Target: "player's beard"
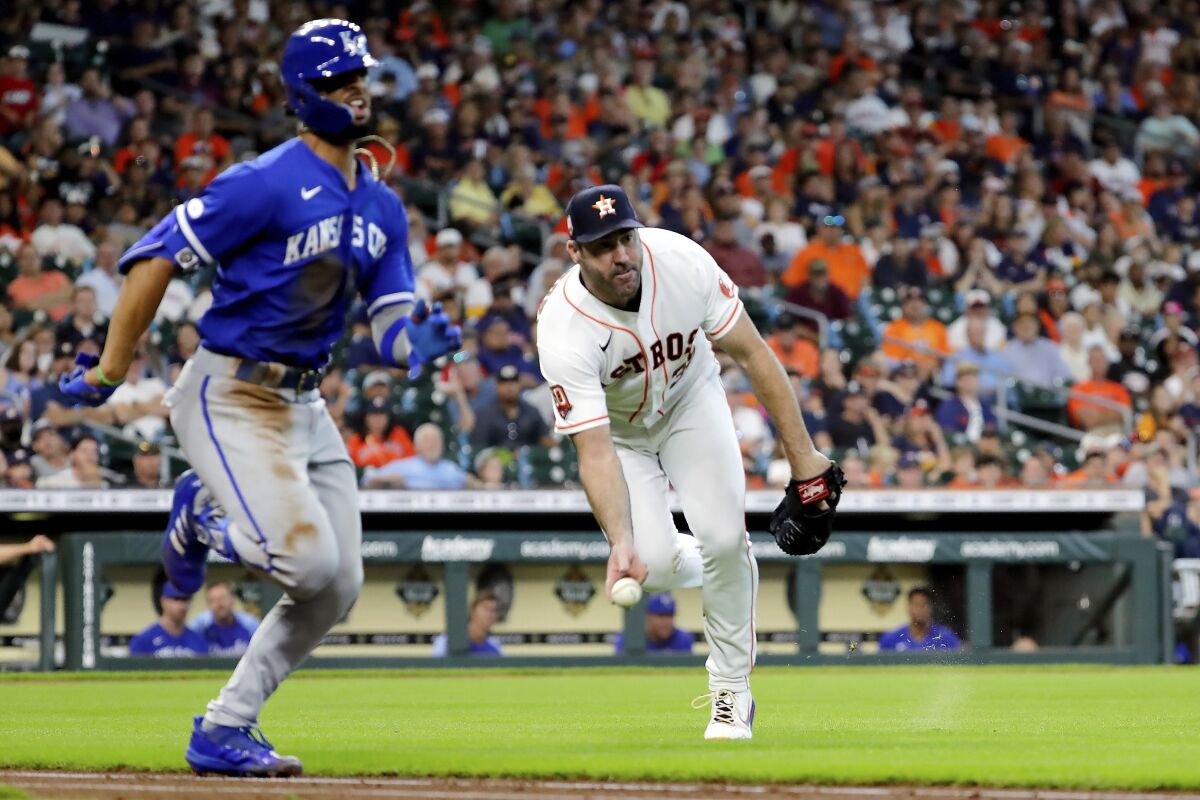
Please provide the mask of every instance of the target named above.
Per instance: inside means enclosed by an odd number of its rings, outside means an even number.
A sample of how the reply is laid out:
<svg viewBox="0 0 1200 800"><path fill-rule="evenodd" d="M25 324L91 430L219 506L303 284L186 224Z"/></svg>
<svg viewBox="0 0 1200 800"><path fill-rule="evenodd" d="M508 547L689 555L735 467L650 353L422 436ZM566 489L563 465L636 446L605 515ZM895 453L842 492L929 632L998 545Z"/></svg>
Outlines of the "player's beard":
<svg viewBox="0 0 1200 800"><path fill-rule="evenodd" d="M361 124L352 123L336 134L317 134L323 139L339 146L350 145L374 132L374 118L372 114Z"/></svg>

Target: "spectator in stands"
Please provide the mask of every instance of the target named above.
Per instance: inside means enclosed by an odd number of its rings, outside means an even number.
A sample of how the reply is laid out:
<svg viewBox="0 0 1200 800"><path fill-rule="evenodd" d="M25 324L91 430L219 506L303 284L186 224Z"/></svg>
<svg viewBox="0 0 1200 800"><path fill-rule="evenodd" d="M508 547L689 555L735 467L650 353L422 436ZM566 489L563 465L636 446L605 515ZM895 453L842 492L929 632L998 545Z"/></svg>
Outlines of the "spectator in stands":
<svg viewBox="0 0 1200 800"><path fill-rule="evenodd" d="M77 349L85 341L90 341L102 347L107 331L107 320L97 309L95 292L89 287L76 284L72 292L71 311L56 327L56 340L60 343L68 343Z"/></svg>
<svg viewBox="0 0 1200 800"><path fill-rule="evenodd" d="M450 217L453 222L470 230L493 227L498 223L500 203L485 180L485 163L478 159L472 159L467 164L461 177L454 185L450 193L449 208Z"/></svg>
<svg viewBox="0 0 1200 800"><path fill-rule="evenodd" d="M1170 469L1162 451L1156 450L1147 456L1146 465L1148 477L1146 488L1146 504L1143 516L1142 533L1146 536L1153 536L1170 544L1176 558L1200 558L1200 504L1187 493L1174 485L1170 476Z"/></svg>
<svg viewBox="0 0 1200 800"><path fill-rule="evenodd" d="M206 590L207 610L188 622L187 627L202 636L208 647L207 653L211 656L239 656L243 654L259 624L258 618L248 612L237 610L235 604L236 600L231 585L223 581L217 581L209 584Z"/></svg>
<svg viewBox="0 0 1200 800"><path fill-rule="evenodd" d="M493 593L480 591L472 600L467 630L468 646L468 655L477 656L493 656L498 657L503 655L500 640L491 633L498 620L499 602ZM439 633L432 641L433 657L445 657L449 656L448 645L448 636L444 633Z"/></svg>
<svg viewBox="0 0 1200 800"><path fill-rule="evenodd" d="M511 449L535 445L548 446L553 443L548 426L540 414L521 397L520 371L513 365L504 365L496 374L496 391L494 401L474 406L475 422L470 434L472 446L478 450L486 448L500 447Z"/></svg>
<svg viewBox="0 0 1200 800"><path fill-rule="evenodd" d="M417 294L428 299L447 290L464 291L475 281L479 279L478 271L473 263L462 260L463 246L463 235L456 228L445 228L437 232L433 257L420 268L417 277Z"/></svg>
<svg viewBox="0 0 1200 800"><path fill-rule="evenodd" d="M933 622L932 590L923 586L911 588L907 594L909 623L880 636L879 647L880 651L915 651L956 650L960 648L960 641L953 631L948 628Z"/></svg>
<svg viewBox="0 0 1200 800"><path fill-rule="evenodd" d="M841 397L840 413L836 414L829 423L829 432L833 445L838 448L853 448L864 452L875 443L888 441L886 427L878 411L870 405L862 385L857 381L849 381Z"/></svg>
<svg viewBox="0 0 1200 800"><path fill-rule="evenodd" d="M1018 482L1025 488L1051 488L1051 475L1041 459L1034 457L1022 460Z"/></svg>
<svg viewBox="0 0 1200 800"><path fill-rule="evenodd" d="M405 428L394 419L388 399L377 396L370 399L363 410L359 428L347 442L347 449L355 465L360 468L372 467L377 468L398 460L411 457L415 454L414 445ZM386 373L372 372L364 382L364 393L367 389L366 381L372 381L372 389L381 385L381 377L386 382Z"/></svg>
<svg viewBox="0 0 1200 800"><path fill-rule="evenodd" d="M1141 179L1141 175L1136 165L1122 154L1120 144L1115 137L1110 137L1105 143L1100 157L1092 160L1088 166L1091 176L1105 189L1118 195L1126 189L1136 189Z"/></svg>
<svg viewBox="0 0 1200 800"><path fill-rule="evenodd" d="M33 454L30 460L35 480L41 480L71 468L70 448L66 440L49 421L39 420L33 424L31 447Z"/></svg>
<svg viewBox="0 0 1200 800"><path fill-rule="evenodd" d="M896 488L906 490L926 488L926 478L919 454L909 451L902 454L897 465L896 476Z"/></svg>
<svg viewBox="0 0 1200 800"><path fill-rule="evenodd" d="M139 350L135 352L124 381L112 394L107 405L112 406L114 410L122 408L122 414L116 421L126 426L127 430L148 441L158 441L167 427L168 410L162 401L168 387L163 379L152 372L147 352Z"/></svg>
<svg viewBox="0 0 1200 800"><path fill-rule="evenodd" d="M380 488L426 490L452 490L472 487L476 480L455 463L443 458L445 447L442 430L434 423L424 423L415 430L413 443L416 455L390 462L379 468L367 467L362 479L363 488L376 489Z"/></svg>
<svg viewBox="0 0 1200 800"><path fill-rule="evenodd" d="M635 61L630 72L630 80L624 91L625 99L631 113L646 126L660 129L666 126L671 114L671 101L663 90L654 85L655 69L655 62L646 57Z"/></svg>
<svg viewBox="0 0 1200 800"><path fill-rule="evenodd" d="M929 280L927 266L915 252L917 243L916 239L898 236L891 240L890 251L882 254L876 263L872 276L872 283L877 288L890 288L898 290L903 286L918 286L925 289Z"/></svg>
<svg viewBox="0 0 1200 800"><path fill-rule="evenodd" d="M1021 313L1013 322L1014 338L1010 340L1003 353L1006 370L1018 380L1042 387L1053 387L1070 380L1070 373L1055 343L1039 334L1039 320L1033 313Z"/></svg>
<svg viewBox="0 0 1200 800"><path fill-rule="evenodd" d="M46 476L38 478L36 485L38 489L78 489L87 488L96 489L105 488L109 485L100 472L100 449L98 440L89 434L85 434L76 438L72 444L69 456L69 466Z"/></svg>
<svg viewBox="0 0 1200 800"><path fill-rule="evenodd" d="M160 619L130 639L128 647L130 656L151 656L161 658L185 658L203 656L208 654L208 644L200 634L188 628L185 624L192 597L178 589L169 581L165 581L154 597L155 607Z"/></svg>
<svg viewBox="0 0 1200 800"><path fill-rule="evenodd" d="M1012 488L1019 485L1017 481L1008 475L1007 465L999 456L991 454L980 454L976 460L975 477L975 488L982 489L1003 489Z"/></svg>
<svg viewBox="0 0 1200 800"><path fill-rule="evenodd" d="M507 320L500 316L494 316L489 319L486 327L481 329L481 346L479 350L478 357L481 366L488 375L497 375L503 366L512 366L520 371L528 369L527 360L523 347L513 342L512 332Z"/></svg>
<svg viewBox="0 0 1200 800"><path fill-rule="evenodd" d="M224 137L215 131L212 111L207 107L199 106L191 109L187 115L187 124L181 136L175 140L174 149L175 162L182 165L189 159L198 159L194 162L200 174L200 185L206 185L232 162L232 154L229 141Z"/></svg>
<svg viewBox="0 0 1200 800"><path fill-rule="evenodd" d="M919 401L927 400L923 395L919 370L915 362L910 360L900 362L892 369L888 380L880 380L871 403L882 416L891 420L897 420L909 413Z"/></svg>
<svg viewBox="0 0 1200 800"><path fill-rule="evenodd" d="M496 281L492 292L492 303L478 323L478 329L486 331L492 320L501 319L508 323L510 343L523 348L531 344L532 328L529 318L521 307L514 302L513 293L518 279L514 276Z"/></svg>
<svg viewBox="0 0 1200 800"><path fill-rule="evenodd" d="M986 427L996 427L998 420L990 404L979 396L979 366L971 361L959 361L956 367L955 394L952 398L942 400L937 409L936 420L944 432L964 433L969 441L977 442Z"/></svg>
<svg viewBox="0 0 1200 800"><path fill-rule="evenodd" d="M940 357L948 352L945 326L929 315L929 308L922 289L914 285L901 290L902 302L901 306L902 316L888 324L884 330L883 354L891 361L913 360L924 375L928 377L937 367Z"/></svg>
<svg viewBox="0 0 1200 800"><path fill-rule="evenodd" d="M64 114L64 132L72 139L86 139L95 137L107 147L112 148L116 144L125 121L134 115L134 105L126 98L118 96L114 101L111 88L97 68L89 67L82 73L80 81L81 96L67 105Z"/></svg>
<svg viewBox="0 0 1200 800"><path fill-rule="evenodd" d="M1060 485L1071 488L1108 488L1115 482L1116 478L1109 470L1103 448L1087 449L1079 469L1061 478Z"/></svg>
<svg viewBox="0 0 1200 800"><path fill-rule="evenodd" d="M1072 425L1088 432L1102 433L1122 430L1132 408L1132 402L1128 392L1122 385L1108 379L1109 362L1102 347L1094 346L1088 352L1091 379L1074 385L1067 409Z"/></svg>
<svg viewBox="0 0 1200 800"><path fill-rule="evenodd" d="M967 292L965 298L966 312L947 327L946 334L947 346L951 352L957 352L969 347L967 331L970 320L979 320L979 324L983 326L983 349L988 352L994 352L1003 349L1007 340L1007 331L1003 323L998 320L992 312L990 295L984 289L974 289Z"/></svg>
<svg viewBox="0 0 1200 800"><path fill-rule="evenodd" d="M71 283L64 273L57 270L43 270L42 259L33 245L24 245L18 250L16 260L19 274L7 285L7 293L13 304L14 309L25 311L45 311L56 323L69 312L72 293Z"/></svg>
<svg viewBox="0 0 1200 800"><path fill-rule="evenodd" d="M692 634L675 626L676 602L670 593L663 592L650 595L647 600L645 619L646 633L646 653L662 653L689 654L693 651L694 639ZM618 633L614 643L615 655L624 655L624 633Z"/></svg>
<svg viewBox="0 0 1200 800"><path fill-rule="evenodd" d="M767 343L785 369L791 373L808 378L815 378L818 373L819 351L811 340L811 335L801 335L807 332L800 320L788 314L782 314L776 322L774 332L766 338Z"/></svg>
<svg viewBox="0 0 1200 800"><path fill-rule="evenodd" d="M34 536L29 540L23 543L13 544L0 544L0 566L10 565L28 556L55 551L55 543L45 535L39 534Z"/></svg>
<svg viewBox="0 0 1200 800"><path fill-rule="evenodd" d="M829 321L850 319L854 314L853 306L849 298L843 290L830 281L828 266L823 259L815 259L810 263L807 278L800 284L789 289L785 297L786 301L810 309L824 315ZM815 336L817 331L815 322L805 317L800 323L810 330L810 335Z"/></svg>
<svg viewBox="0 0 1200 800"><path fill-rule="evenodd" d="M132 460L132 479L128 488L141 489L158 489L169 488L173 485L171 481L164 479L162 473L162 458L159 445L155 443L143 440L138 443L133 453Z"/></svg>
<svg viewBox="0 0 1200 800"><path fill-rule="evenodd" d="M1058 345L1060 354L1069 371L1072 382L1079 382L1087 380L1090 375L1090 370L1088 354L1089 349L1084 339L1086 324L1082 315L1076 312L1067 312L1059 321L1059 329L1061 340Z"/></svg>
<svg viewBox="0 0 1200 800"><path fill-rule="evenodd" d="M979 316L967 317L966 334L966 345L949 358L944 360L939 382L942 386L951 387L955 385L958 363L971 362L980 367L979 390L980 396L994 402L1005 383L1005 373L1008 368L1008 362L1003 351L992 351L987 348L985 342L987 327L987 321Z"/></svg>
<svg viewBox="0 0 1200 800"><path fill-rule="evenodd" d="M736 285L744 289L763 287L769 283L770 277L759 256L753 251L738 243L735 223L732 218L726 217L717 220L713 227L711 238L703 244L705 249Z"/></svg>
<svg viewBox="0 0 1200 800"><path fill-rule="evenodd" d="M10 47L0 66L0 138L6 138L30 130L33 126L39 105L38 91L34 82L28 77L27 70L30 53L28 47L18 44Z"/></svg>
<svg viewBox="0 0 1200 800"><path fill-rule="evenodd" d="M826 215L819 220L817 237L796 254L781 278L781 282L791 289L807 281L810 265L819 258L827 265L832 283L840 288L852 300L857 300L862 288L869 283L871 272L858 245L852 241L844 239L845 218L840 215Z"/></svg>
<svg viewBox="0 0 1200 800"><path fill-rule="evenodd" d="M37 253L43 257L60 257L75 264L81 264L94 258L97 249L80 227L64 220L62 203L58 199L50 198L43 202L40 211L40 224L33 232L30 240Z"/></svg>

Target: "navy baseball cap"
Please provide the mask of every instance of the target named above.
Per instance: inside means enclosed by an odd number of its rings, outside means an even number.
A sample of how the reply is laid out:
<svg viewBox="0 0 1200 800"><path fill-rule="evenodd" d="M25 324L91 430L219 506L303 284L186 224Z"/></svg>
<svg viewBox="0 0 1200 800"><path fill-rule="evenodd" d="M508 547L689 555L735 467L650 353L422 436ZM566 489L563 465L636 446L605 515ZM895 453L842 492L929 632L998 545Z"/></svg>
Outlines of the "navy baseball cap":
<svg viewBox="0 0 1200 800"><path fill-rule="evenodd" d="M162 597L170 599L178 599L183 600L190 599L191 594L185 593L169 580L163 584Z"/></svg>
<svg viewBox="0 0 1200 800"><path fill-rule="evenodd" d="M674 599L671 594L665 592L652 595L649 597L647 605L647 613L661 615L674 615L676 611L676 604Z"/></svg>
<svg viewBox="0 0 1200 800"><path fill-rule="evenodd" d="M608 184L585 189L575 194L568 203L566 209L568 232L571 238L580 243L592 242L618 230L645 227L639 220L625 192L617 185Z"/></svg>

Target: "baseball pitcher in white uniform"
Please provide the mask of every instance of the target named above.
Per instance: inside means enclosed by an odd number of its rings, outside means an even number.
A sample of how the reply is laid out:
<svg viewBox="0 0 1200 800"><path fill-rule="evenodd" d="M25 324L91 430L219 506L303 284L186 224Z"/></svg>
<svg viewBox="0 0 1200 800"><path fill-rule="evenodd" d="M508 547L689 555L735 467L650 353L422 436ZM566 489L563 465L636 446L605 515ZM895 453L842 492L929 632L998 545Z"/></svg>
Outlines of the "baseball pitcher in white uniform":
<svg viewBox="0 0 1200 800"><path fill-rule="evenodd" d="M836 465L814 448L785 372L744 311L737 287L708 253L691 239L667 230L643 227L621 187L606 185L579 191L568 204L569 253L575 263L548 293L538 313L537 344L543 373L551 386L557 431L570 435L578 452L581 478L593 512L611 547L607 570L607 590L621 577L634 577L652 592L702 586L710 693L700 699L712 707L705 739L751 739L755 706L748 679L755 663L755 603L759 576L744 520L745 478L735 430L711 343L716 343L739 364L776 427L793 476L770 528L784 551L796 554L814 553L827 541L844 480ZM677 532L667 500L673 485L692 534Z"/></svg>

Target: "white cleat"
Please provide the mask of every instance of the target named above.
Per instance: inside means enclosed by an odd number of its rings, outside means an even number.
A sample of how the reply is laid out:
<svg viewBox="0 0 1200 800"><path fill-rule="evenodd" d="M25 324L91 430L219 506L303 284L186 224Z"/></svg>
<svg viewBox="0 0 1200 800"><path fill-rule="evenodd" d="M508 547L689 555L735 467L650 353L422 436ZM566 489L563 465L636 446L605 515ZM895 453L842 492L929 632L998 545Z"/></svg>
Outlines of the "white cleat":
<svg viewBox="0 0 1200 800"><path fill-rule="evenodd" d="M696 698L691 705L698 710L711 703L711 719L703 737L707 740L730 739L752 739L752 728L755 712L755 702L750 691L735 692L726 688Z"/></svg>

